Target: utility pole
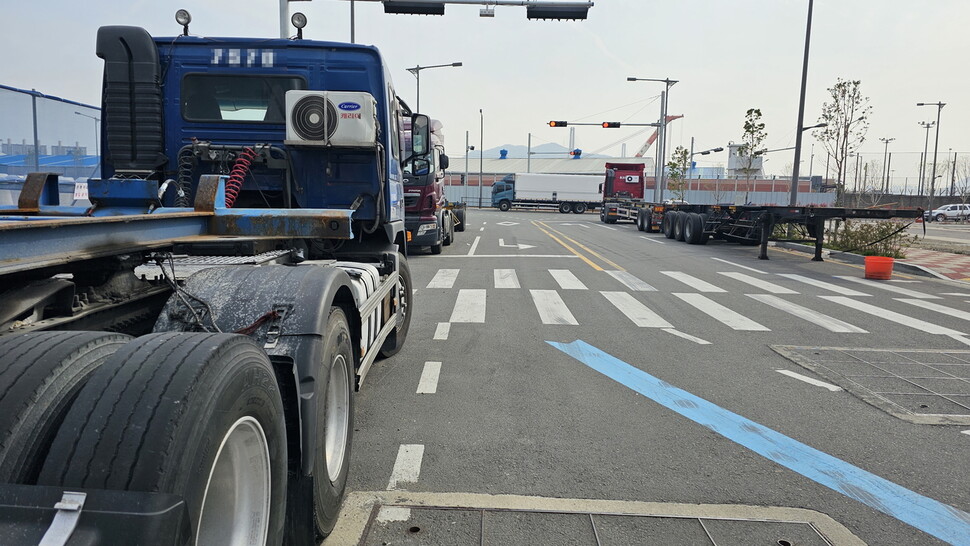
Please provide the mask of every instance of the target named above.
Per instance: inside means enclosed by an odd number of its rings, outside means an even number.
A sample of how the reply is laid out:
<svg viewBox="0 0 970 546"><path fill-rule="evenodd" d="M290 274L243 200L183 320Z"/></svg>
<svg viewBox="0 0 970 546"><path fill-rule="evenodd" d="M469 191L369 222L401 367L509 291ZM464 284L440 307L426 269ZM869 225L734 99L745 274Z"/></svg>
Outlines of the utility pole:
<svg viewBox="0 0 970 546"><path fill-rule="evenodd" d="M883 175L883 181L881 181L881 191L885 185L885 180L887 177L887 169L886 165L888 154L888 147L889 143L895 140L895 138L880 138L879 140L884 143L884 160L882 173Z"/></svg>
<svg viewBox="0 0 970 546"><path fill-rule="evenodd" d="M928 203L928 210L932 210L933 195L935 191L935 184L937 164L938 143L939 143L940 116L942 109L946 103L938 102L934 103L917 103L917 106L937 106L938 110L938 114L936 124L936 132L934 150L934 161L931 175L930 192Z"/></svg>
<svg viewBox="0 0 970 546"><path fill-rule="evenodd" d="M926 129L926 134L924 144L924 151L921 159L920 176L919 186L921 195L925 185L925 178L926 160L928 149L928 137L930 128L934 127L936 122L929 121L927 122L919 122L919 124Z"/></svg>

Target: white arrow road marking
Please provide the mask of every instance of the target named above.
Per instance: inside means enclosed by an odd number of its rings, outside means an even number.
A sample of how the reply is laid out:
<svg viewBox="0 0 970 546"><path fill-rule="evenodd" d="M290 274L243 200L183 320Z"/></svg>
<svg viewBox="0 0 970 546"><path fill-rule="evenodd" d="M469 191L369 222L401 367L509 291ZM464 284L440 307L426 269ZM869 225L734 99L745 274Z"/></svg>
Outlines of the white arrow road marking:
<svg viewBox="0 0 970 546"><path fill-rule="evenodd" d="M833 392L842 391L843 389L835 385L814 379L788 370L778 369L777 372L812 385L824 388Z"/></svg>
<svg viewBox="0 0 970 546"><path fill-rule="evenodd" d="M499 246L509 248L516 248L520 250L531 248L536 248L532 245L522 244L515 244L509 245L505 244L504 239L500 238L499 241Z"/></svg>

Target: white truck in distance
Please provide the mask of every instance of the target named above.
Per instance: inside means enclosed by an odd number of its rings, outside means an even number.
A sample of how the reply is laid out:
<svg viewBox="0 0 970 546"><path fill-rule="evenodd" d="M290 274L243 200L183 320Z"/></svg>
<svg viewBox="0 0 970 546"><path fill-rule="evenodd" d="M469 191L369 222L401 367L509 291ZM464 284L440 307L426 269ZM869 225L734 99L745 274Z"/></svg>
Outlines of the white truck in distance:
<svg viewBox="0 0 970 546"><path fill-rule="evenodd" d="M591 210L601 205L603 197L602 191L603 181L603 174L587 175L560 174L515 173L492 185L492 206L506 212L512 208L555 209L564 214L571 212L578 214Z"/></svg>

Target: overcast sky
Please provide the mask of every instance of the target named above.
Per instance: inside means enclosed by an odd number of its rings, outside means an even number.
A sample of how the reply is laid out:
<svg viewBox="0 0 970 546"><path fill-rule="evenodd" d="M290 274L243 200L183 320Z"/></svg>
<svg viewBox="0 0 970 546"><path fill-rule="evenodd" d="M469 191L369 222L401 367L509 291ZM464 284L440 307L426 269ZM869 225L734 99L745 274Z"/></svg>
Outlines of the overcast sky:
<svg viewBox="0 0 970 546"><path fill-rule="evenodd" d="M384 14L380 2L356 2L356 42L379 46L389 64L399 96L415 105L415 78L404 68L462 61L463 67L421 71L421 110L443 121L450 156L462 156L466 130L476 148L479 144L480 108L484 111L484 148L525 143L531 131L534 145L550 142L568 145L569 130L548 128L548 120L645 123L658 119L660 83L626 82L627 76L680 80L671 90L669 113L685 115L671 124L671 148L695 140L697 151L741 140L744 112L751 107L763 110L768 149L793 147L808 0L596 0L586 21L529 21L523 7L496 6L494 18L479 18L479 6L447 5L444 17ZM874 110L862 158L883 163L881 137L892 137L894 177L915 179L926 133L917 122L936 119L936 107L915 107L916 102L945 102L939 139L940 161L948 149L970 155L970 72L965 63L970 4L967 0L815 0L805 125L814 124L829 88L839 77L860 80ZM144 26L154 35L170 36L181 32L173 17L179 7L192 12L191 32L196 35L273 37L279 34L278 0L93 0L35 0L7 3L0 48L4 53L0 84L39 91L90 104L99 104L102 64L95 54L95 37L98 26L116 24ZM350 1L314 0L289 4L309 17L305 38L341 41L350 40ZM624 138L631 155L648 136L639 128L604 129L591 126L576 128L576 145L588 153L619 154ZM793 151L771 153L765 170L780 174L792 163ZM696 157L701 166L726 163L726 154ZM814 175L825 170L825 152L815 146ZM807 175L812 139L807 132L802 170ZM928 145L932 156L934 132Z"/></svg>

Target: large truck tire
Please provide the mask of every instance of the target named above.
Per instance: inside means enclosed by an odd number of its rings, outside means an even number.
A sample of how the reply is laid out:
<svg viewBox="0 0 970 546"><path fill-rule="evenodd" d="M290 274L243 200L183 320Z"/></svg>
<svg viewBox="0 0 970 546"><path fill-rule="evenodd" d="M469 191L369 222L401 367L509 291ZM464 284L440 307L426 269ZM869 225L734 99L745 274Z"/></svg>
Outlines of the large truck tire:
<svg viewBox="0 0 970 546"><path fill-rule="evenodd" d="M399 274L398 293L399 303L403 316L399 318L400 322L386 339L380 350L380 355L386 358L394 355L402 348L407 336L411 319L413 313L410 308L412 296L412 282L410 270L406 258L403 254L398 254L399 267Z"/></svg>
<svg viewBox="0 0 970 546"><path fill-rule="evenodd" d="M236 334L169 332L146 335L127 344L106 360L85 385L55 439L40 476L40 484L72 487L174 493L185 498L195 544L282 544L287 478L287 445L282 400L273 367L264 351L252 339Z"/></svg>
<svg viewBox="0 0 970 546"><path fill-rule="evenodd" d="M693 245L700 244L703 238L704 222L700 214L696 213L688 213L688 214L685 220L684 231L684 237L686 242Z"/></svg>
<svg viewBox="0 0 970 546"><path fill-rule="evenodd" d="M511 208L511 204L508 200L504 200L499 203L499 207L500 211L505 212L509 211Z"/></svg>
<svg viewBox="0 0 970 546"><path fill-rule="evenodd" d="M466 209L463 207L455 210L454 212L458 222L455 227L455 231L461 232L465 232L466 213Z"/></svg>
<svg viewBox="0 0 970 546"><path fill-rule="evenodd" d="M584 202L578 202L573 204L572 208L572 212L576 214L581 214L585 213L589 206Z"/></svg>
<svg viewBox="0 0 970 546"><path fill-rule="evenodd" d="M447 229L443 237L443 246L450 246L454 239L454 222L451 215L450 210L447 215L449 219L445 222L447 225Z"/></svg>
<svg viewBox="0 0 970 546"><path fill-rule="evenodd" d="M640 210L642 211L638 211L636 222L637 228L641 232L645 231L645 222L644 215L645 217L644 211Z"/></svg>
<svg viewBox="0 0 970 546"><path fill-rule="evenodd" d="M57 432L77 395L88 379L107 358L132 339L127 335L103 332L34 332L10 335L0 339L0 483L19 484L35 484L45 458Z"/></svg>
<svg viewBox="0 0 970 546"><path fill-rule="evenodd" d="M567 214L571 212L572 208L572 204L567 202L563 202L559 204L558 209L561 214Z"/></svg>
<svg viewBox="0 0 970 546"><path fill-rule="evenodd" d="M342 308L334 307L331 311L324 339L324 368L328 370L324 375L325 383L317 390L324 395L323 403L317 407L324 412L317 420L317 438L324 443L318 446L313 468L314 477L313 504L317 536L327 536L332 530L337 520L347 480L350 461L353 427L355 371L349 324Z"/></svg>
<svg viewBox="0 0 970 546"><path fill-rule="evenodd" d="M676 211L666 211L662 218L662 231L667 239L675 239L675 228L677 217L680 213Z"/></svg>
<svg viewBox="0 0 970 546"><path fill-rule="evenodd" d="M674 226L674 239L683 242L684 240L684 226L686 222L687 213L682 211L678 211L675 219Z"/></svg>

